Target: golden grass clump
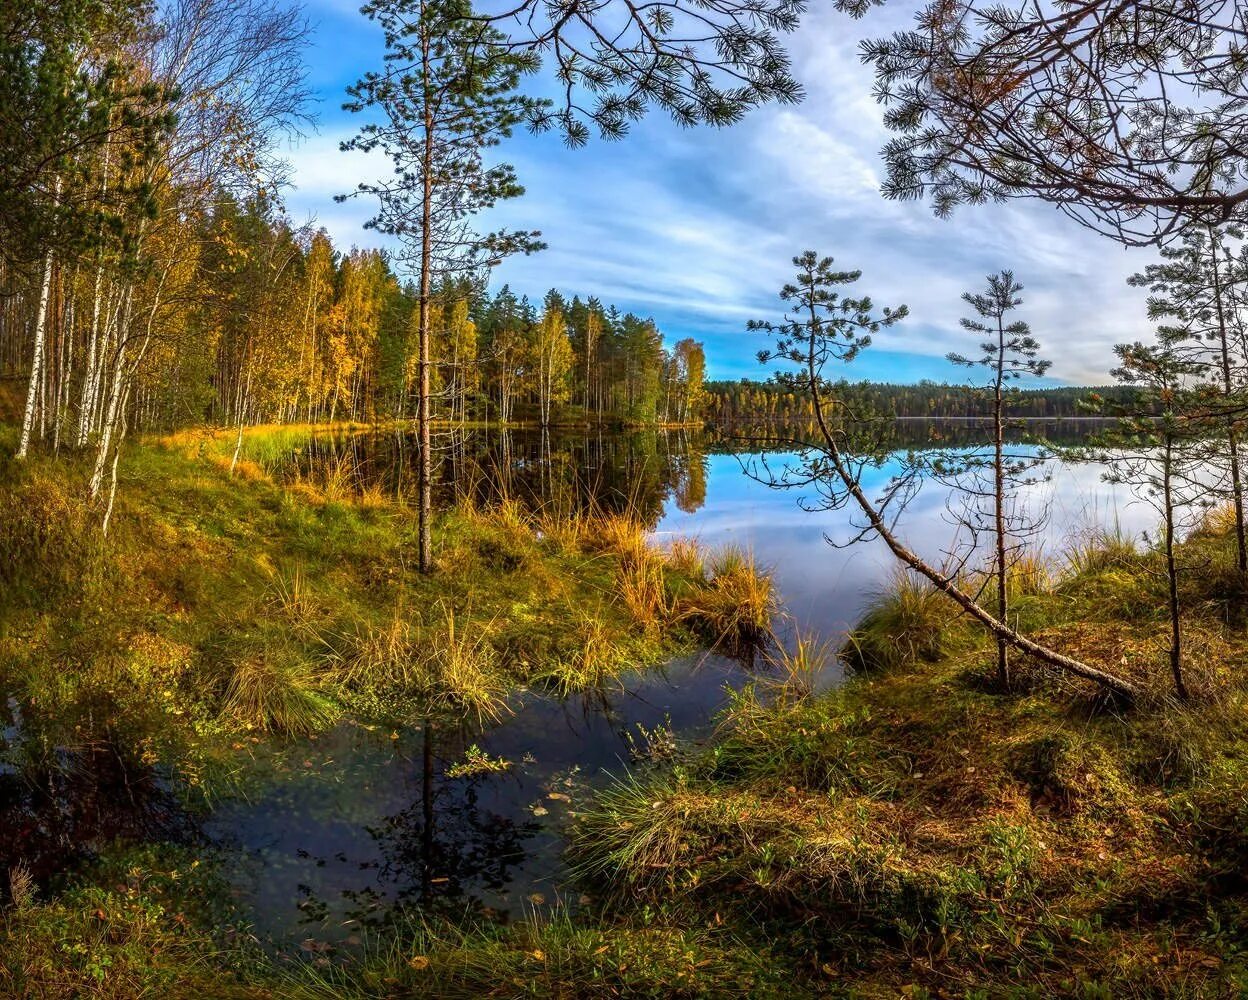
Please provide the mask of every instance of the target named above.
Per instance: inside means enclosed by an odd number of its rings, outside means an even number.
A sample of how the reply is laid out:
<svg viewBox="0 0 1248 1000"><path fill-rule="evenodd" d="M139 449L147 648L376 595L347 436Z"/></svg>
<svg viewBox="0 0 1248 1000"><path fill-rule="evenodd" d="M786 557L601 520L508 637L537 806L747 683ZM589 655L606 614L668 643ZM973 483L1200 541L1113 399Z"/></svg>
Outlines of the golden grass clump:
<svg viewBox="0 0 1248 1000"><path fill-rule="evenodd" d="M403 605L398 603L390 619L380 626L363 623L350 642L351 649L345 658L343 681L354 686L377 686L390 689L408 690L424 683L426 674L425 665L417 647L415 632L407 619Z"/></svg>
<svg viewBox="0 0 1248 1000"><path fill-rule="evenodd" d="M603 609L579 612L575 628L575 641L572 655L555 661L538 679L549 684L562 695L599 686L618 669L618 649L612 627L605 621Z"/></svg>
<svg viewBox="0 0 1248 1000"><path fill-rule="evenodd" d="M778 599L771 576L757 565L752 554L736 547L727 547L713 554L707 564L709 579L682 595L676 617L689 625L715 648L737 655L764 648L771 637L771 622L778 609Z"/></svg>
<svg viewBox="0 0 1248 1000"><path fill-rule="evenodd" d="M1139 562L1142 554L1134 539L1117 525L1112 528L1097 526L1086 530L1068 541L1065 547L1066 572L1071 576L1089 575L1110 570L1132 568Z"/></svg>
<svg viewBox="0 0 1248 1000"><path fill-rule="evenodd" d="M564 512L546 508L535 517L536 532L542 540L548 541L559 550L566 553L576 553L582 549L583 542L589 530L588 519L578 512Z"/></svg>
<svg viewBox="0 0 1248 1000"><path fill-rule="evenodd" d="M471 634L458 626L453 608L445 605L443 626L435 630L430 642L428 662L433 698L450 708L474 715L480 721L498 721L508 709L506 698L508 686L495 648L489 641L489 627L477 628Z"/></svg>
<svg viewBox="0 0 1248 1000"><path fill-rule="evenodd" d="M672 570L691 581L700 581L704 579L707 572L705 555L700 546L695 540L678 537L671 541L667 549L667 561Z"/></svg>
<svg viewBox="0 0 1248 1000"><path fill-rule="evenodd" d="M226 688L223 709L224 714L247 727L296 734L310 734L332 723L338 714L335 704L317 689L311 668L307 663L285 662L258 654L235 663Z"/></svg>
<svg viewBox="0 0 1248 1000"><path fill-rule="evenodd" d="M837 649L831 640L821 639L815 634L795 629L791 644L778 643L768 656L768 661L777 671L770 684L774 692L771 704L778 708L803 702L814 695L820 678L837 663Z"/></svg>
<svg viewBox="0 0 1248 1000"><path fill-rule="evenodd" d="M632 551L619 553L619 568L617 578L617 594L633 621L648 633L656 632L662 624L668 620L672 610L669 603L662 554L644 543Z"/></svg>
<svg viewBox="0 0 1248 1000"><path fill-rule="evenodd" d="M1051 590L1055 582L1051 566L1040 552L1026 551L1017 555L1008 565L1007 584L1008 594L1012 598L1045 594Z"/></svg>
<svg viewBox="0 0 1248 1000"><path fill-rule="evenodd" d="M651 545L645 526L638 518L629 514L602 514L593 518L591 542L598 551L612 552L623 558L633 557L640 558L642 550L648 550Z"/></svg>
<svg viewBox="0 0 1248 1000"><path fill-rule="evenodd" d="M1236 525L1236 511L1233 503L1226 503L1212 506L1204 513L1201 523L1195 533L1217 538L1228 537L1234 533Z"/></svg>

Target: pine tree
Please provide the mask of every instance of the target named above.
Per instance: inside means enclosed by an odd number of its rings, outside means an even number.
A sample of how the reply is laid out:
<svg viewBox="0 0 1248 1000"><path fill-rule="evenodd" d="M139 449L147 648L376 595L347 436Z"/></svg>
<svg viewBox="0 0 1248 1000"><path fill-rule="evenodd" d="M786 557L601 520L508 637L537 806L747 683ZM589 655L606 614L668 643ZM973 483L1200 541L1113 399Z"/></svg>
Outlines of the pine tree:
<svg viewBox="0 0 1248 1000"><path fill-rule="evenodd" d="M507 255L541 249L536 232L479 233L472 227L472 217L498 202L524 193L509 164L486 165L485 152L505 138L520 121L540 113L542 104L515 92L521 77L537 67L536 57L508 52L501 34L474 18L470 4L461 0L375 0L361 9L384 29L386 69L368 73L349 92L354 100L345 107L355 112L377 111L381 120L364 125L343 149L382 150L394 164L394 175L388 180L360 185L356 193L375 195L381 207L371 226L401 239L404 261L415 269L419 290L418 407L420 520L418 561L421 572L431 572L432 465L430 423L430 309L435 278L468 274L500 262Z"/></svg>
<svg viewBox="0 0 1248 1000"><path fill-rule="evenodd" d="M926 579L996 637L1004 637L1014 648L1129 698L1136 693L1133 683L1056 651L1025 636L987 610L956 579L929 563L903 541L896 531L897 503L904 503L904 482L886 490L882 501L869 498L862 484L862 469L871 463L870 455L856 460L844 425L838 423L835 411L843 404L836 387L829 384L826 371L830 364L852 362L871 342L872 334L908 315L905 307L886 309L878 316L870 298L843 297L838 288L858 281L861 271L834 271L832 260L809 251L795 258L796 280L782 288L781 298L791 305L781 321L752 321L748 328L771 335L773 346L758 353L759 363L795 366L779 375L784 384L811 397L818 439L806 444L793 465L774 475L764 471L763 480L779 488L805 484L817 490L822 506L828 509L852 508L863 518L857 537L877 536L904 565Z"/></svg>
<svg viewBox="0 0 1248 1000"><path fill-rule="evenodd" d="M1248 369L1244 340L1236 328L1239 320L1236 287L1248 281L1248 263L1231 255L1226 238L1242 239L1242 232L1236 228L1195 227L1187 231L1178 244L1161 248L1163 263L1150 266L1128 279L1131 285L1150 288L1149 319L1166 321L1162 331L1171 353L1200 365L1212 395L1217 398L1214 408L1223 410L1222 428L1226 446L1226 463L1230 478L1230 497L1234 513L1238 571L1248 575L1248 541L1245 530L1245 504L1239 423L1236 414L1235 398L1243 388Z"/></svg>
<svg viewBox="0 0 1248 1000"><path fill-rule="evenodd" d="M1002 622L1008 621L1009 574L1011 553L1020 534L1037 529L1035 524L1029 524L1015 503L1018 487L1033 481L1030 472L1045 461L1045 457L1006 451L1005 434L1014 394L1009 383L1025 376L1041 377L1051 364L1038 358L1039 346L1025 320L1007 321L1007 315L1020 306L1022 285L1017 283L1011 270L988 276L988 287L980 293L964 293L963 300L973 307L978 318L963 318L960 325L969 332L984 337L979 358L971 359L953 352L946 357L954 365L985 368L989 374L988 391L992 423L992 451L988 463L990 475L991 529L995 541L992 571L997 591L996 618ZM959 455L955 461L960 467L955 477L965 489L968 474L971 499L969 514L973 533L984 514L978 502L986 498L978 480L984 464L978 455ZM1002 689L1009 688L1008 642L1003 635L997 634L997 677Z"/></svg>
<svg viewBox="0 0 1248 1000"><path fill-rule="evenodd" d="M1105 481L1131 485L1161 516L1162 547L1166 566L1170 636L1168 660L1176 695L1183 700L1189 697L1183 673L1184 651L1178 586L1182 568L1178 563L1177 543L1180 531L1197 523L1201 511L1207 507L1207 484L1201 477L1208 463L1207 428L1200 419L1193 419L1193 382L1202 372L1179 348L1180 341L1161 328L1156 345L1138 343L1117 345L1114 349L1121 363L1112 373L1117 380L1133 388L1130 398L1110 408L1119 419L1116 427L1102 436L1099 457L1106 464Z"/></svg>

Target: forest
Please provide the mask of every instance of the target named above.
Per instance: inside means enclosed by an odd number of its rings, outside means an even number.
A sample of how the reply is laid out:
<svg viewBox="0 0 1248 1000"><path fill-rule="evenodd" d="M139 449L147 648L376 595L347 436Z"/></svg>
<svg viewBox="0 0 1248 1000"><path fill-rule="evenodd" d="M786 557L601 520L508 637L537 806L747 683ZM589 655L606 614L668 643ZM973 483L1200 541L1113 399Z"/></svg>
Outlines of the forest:
<svg viewBox="0 0 1248 1000"><path fill-rule="evenodd" d="M1006 4L966 0L837 0L819 13L800 0L514 0L370 0L357 10L326 0L51 0L0 6L0 996L35 1000L489 998L1216 998L1248 995L1248 526L1243 444L1248 425L1248 8L1231 0ZM964 381L864 382L861 357L889 372L887 349ZM962 318L942 325L923 315L948 288ZM325 219L297 222L309 180ZM1063 384L1098 356L1097 385ZM758 378L717 378L753 355Z"/></svg>
<svg viewBox="0 0 1248 1000"><path fill-rule="evenodd" d="M838 397L848 400L857 411L911 418L991 418L992 412L991 396L972 386L923 381L913 384L842 382L835 387ZM742 379L735 381L708 381L704 387L706 420L720 424L766 421L804 423L814 419L813 405L809 397L779 382ZM1046 419L1096 416L1106 401L1126 402L1133 389L1119 385L1100 386L1063 386L1019 388L1013 393L1009 409L1014 418Z"/></svg>

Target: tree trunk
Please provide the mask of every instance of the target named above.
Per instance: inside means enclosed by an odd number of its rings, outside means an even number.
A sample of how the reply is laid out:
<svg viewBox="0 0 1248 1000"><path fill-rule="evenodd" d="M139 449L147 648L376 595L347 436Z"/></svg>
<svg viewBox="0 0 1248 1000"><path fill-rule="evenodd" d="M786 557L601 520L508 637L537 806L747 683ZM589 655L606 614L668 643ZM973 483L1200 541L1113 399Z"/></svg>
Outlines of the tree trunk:
<svg viewBox="0 0 1248 1000"><path fill-rule="evenodd" d="M1184 683L1182 669L1182 640L1175 546L1174 504L1172 488L1172 463L1173 439L1167 435L1164 447L1163 470L1163 490L1165 550L1168 584L1168 596L1171 636L1169 659L1176 695L1183 700L1188 700L1188 692Z"/></svg>
<svg viewBox="0 0 1248 1000"><path fill-rule="evenodd" d="M418 568L423 575L432 572L431 520L432 516L431 478L432 474L430 414L430 314L432 247L431 233L434 144L434 128L432 98L429 87L431 41L428 34L428 25L421 19L421 47L424 84L424 144L422 170L422 235L420 269L418 392L417 416L419 448L418 487L419 491L418 538Z"/></svg>
<svg viewBox="0 0 1248 1000"><path fill-rule="evenodd" d="M1008 621L1008 605L1005 500L1003 370L1005 361L1005 337L1003 316L998 315L998 347L994 393L994 510L996 553L997 619L1004 624ZM1010 681L1007 642L1001 634L997 634L997 667L998 681L1003 691L1009 689Z"/></svg>
<svg viewBox="0 0 1248 1000"><path fill-rule="evenodd" d="M24 459L28 453L35 415L36 403L42 389L45 354L47 317L53 262L53 250L49 249L45 255L34 333L34 351L19 446L16 455L17 459ZM56 187L59 194L59 179Z"/></svg>

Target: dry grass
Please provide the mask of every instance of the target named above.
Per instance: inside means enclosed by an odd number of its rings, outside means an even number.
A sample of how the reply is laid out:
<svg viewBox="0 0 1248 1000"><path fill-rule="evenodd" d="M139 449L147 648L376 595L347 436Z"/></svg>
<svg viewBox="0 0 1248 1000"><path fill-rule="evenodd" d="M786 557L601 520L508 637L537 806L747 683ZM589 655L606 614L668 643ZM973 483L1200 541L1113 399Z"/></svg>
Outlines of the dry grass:
<svg viewBox="0 0 1248 1000"><path fill-rule="evenodd" d="M1014 598L1041 595L1049 592L1056 582L1051 564L1040 551L1022 551L1008 564L1007 585L1009 597Z"/></svg>
<svg viewBox="0 0 1248 1000"><path fill-rule="evenodd" d="M1116 524L1113 528L1101 526L1090 527L1068 539L1064 549L1065 569L1067 576L1091 575L1107 570L1130 569L1138 564L1142 554L1135 540Z"/></svg>
<svg viewBox="0 0 1248 1000"><path fill-rule="evenodd" d="M397 602L390 620L379 626L363 623L351 638L341 677L345 683L358 687L373 687L392 690L410 690L426 683L427 679L424 659L419 650L416 632L408 618L405 604Z"/></svg>
<svg viewBox="0 0 1248 1000"><path fill-rule="evenodd" d="M767 656L768 662L776 669L777 675L771 682L773 693L772 703L779 707L790 706L809 698L815 693L820 679L838 664L838 651L832 640L820 638L816 633L795 630L790 644L777 643Z"/></svg>
<svg viewBox="0 0 1248 1000"><path fill-rule="evenodd" d="M444 603L442 624L431 637L428 661L430 677L435 681L432 696L448 707L475 716L478 721L498 721L509 711L507 703L508 683L500 665L497 651L489 640L491 628L474 625L470 628L460 624L452 608Z"/></svg>
<svg viewBox="0 0 1248 1000"><path fill-rule="evenodd" d="M682 595L677 611L678 619L688 624L714 647L734 655L744 655L764 649L770 643L772 620L778 610L778 599L770 574L758 566L752 554L736 547L727 547L712 554L707 564L709 579Z"/></svg>
<svg viewBox="0 0 1248 1000"><path fill-rule="evenodd" d="M705 579L707 571L705 555L701 547L695 540L678 537L672 540L667 548L667 563L673 570L691 581L701 581Z"/></svg>
<svg viewBox="0 0 1248 1000"><path fill-rule="evenodd" d="M671 615L662 554L644 543L629 552L619 554L619 567L617 577L617 594L632 620L647 633L657 633Z"/></svg>

